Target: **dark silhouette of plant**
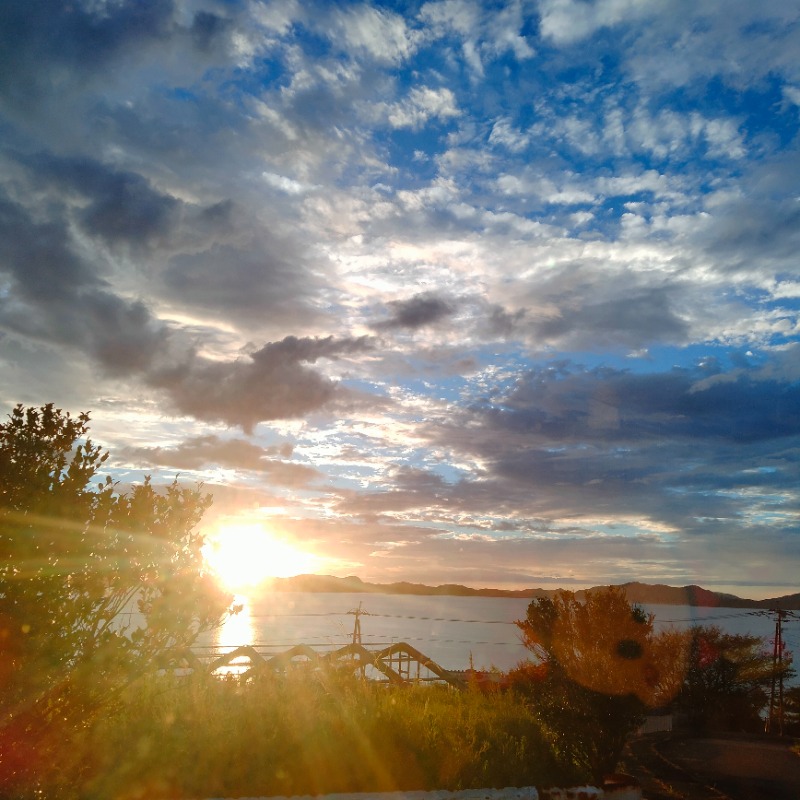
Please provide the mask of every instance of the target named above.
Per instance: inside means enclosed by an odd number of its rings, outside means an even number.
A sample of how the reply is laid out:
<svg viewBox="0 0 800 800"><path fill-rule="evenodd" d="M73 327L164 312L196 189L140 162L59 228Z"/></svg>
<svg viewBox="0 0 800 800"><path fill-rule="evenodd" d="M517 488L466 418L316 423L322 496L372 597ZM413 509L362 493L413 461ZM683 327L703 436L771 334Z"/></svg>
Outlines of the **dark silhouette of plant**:
<svg viewBox="0 0 800 800"><path fill-rule="evenodd" d="M800 733L800 686L795 685L786 689L784 699L785 704L784 709L784 732L790 735L797 737ZM798 745L798 754L800 754L800 745Z"/></svg>
<svg viewBox="0 0 800 800"><path fill-rule="evenodd" d="M523 634L525 644L537 657L538 663L523 664L511 674L512 685L525 699L532 713L550 733L565 764L578 767L585 775L598 782L615 770L627 738L642 722L646 708L660 704L677 690L679 670L674 667L683 658L679 640L670 635L656 635L653 630L653 618L627 601L623 588L609 587L590 593L582 603L574 593L563 591L550 598L536 599L529 605L526 618L517 622Z"/></svg>
<svg viewBox="0 0 800 800"><path fill-rule="evenodd" d="M681 712L688 727L698 732L716 729L740 731L762 731L764 724L761 715L768 700L768 693L773 677L773 662L772 653L762 638L751 634L733 634L724 632L717 626L694 627L687 635L689 640L688 660L685 681L676 703L677 709ZM791 661L786 659L784 679L792 673Z"/></svg>
<svg viewBox="0 0 800 800"><path fill-rule="evenodd" d="M199 633L219 623L230 602L205 571L201 550L203 539L195 528L210 501L198 489L183 488L176 482L158 492L148 480L122 495L109 477L97 481L98 471L109 456L87 438L90 417L84 413L75 418L50 404L37 409L17 406L0 426L0 722L0 788L22 793L24 787L64 784L58 773L69 768L68 741L85 732L95 714L112 706L117 690L154 667L171 648L187 647Z"/></svg>

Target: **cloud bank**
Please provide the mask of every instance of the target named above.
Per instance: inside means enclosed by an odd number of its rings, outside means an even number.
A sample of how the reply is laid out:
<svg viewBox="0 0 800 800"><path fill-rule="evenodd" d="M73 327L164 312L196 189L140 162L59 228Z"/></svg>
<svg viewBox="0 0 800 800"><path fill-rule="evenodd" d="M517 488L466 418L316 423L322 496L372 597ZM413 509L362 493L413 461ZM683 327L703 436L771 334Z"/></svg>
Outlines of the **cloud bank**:
<svg viewBox="0 0 800 800"><path fill-rule="evenodd" d="M0 369L3 405L50 403L93 412L95 435L113 451L116 478L132 482L151 472L208 482L226 510L255 505L266 521L331 559L332 569L370 579L517 585L597 583L636 579L705 584L763 597L797 589L800 431L798 132L800 117L800 16L790 3L729 0L702 3L548 0L492 5L470 0L434 0L412 6L200 0L108 3L35 0L0 8Z"/></svg>

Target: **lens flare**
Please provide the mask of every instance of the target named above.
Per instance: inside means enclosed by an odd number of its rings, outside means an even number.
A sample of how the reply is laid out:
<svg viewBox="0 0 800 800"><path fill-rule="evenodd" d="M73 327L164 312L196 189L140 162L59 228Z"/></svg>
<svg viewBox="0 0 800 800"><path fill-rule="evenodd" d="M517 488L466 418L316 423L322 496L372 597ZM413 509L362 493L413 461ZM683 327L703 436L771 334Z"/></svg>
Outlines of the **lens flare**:
<svg viewBox="0 0 800 800"><path fill-rule="evenodd" d="M223 526L215 533L209 536L203 552L207 563L220 582L229 590L236 591L255 586L272 578L284 577L313 572L318 561L314 555L300 550L288 542L275 536L256 523L248 524L241 523Z"/></svg>

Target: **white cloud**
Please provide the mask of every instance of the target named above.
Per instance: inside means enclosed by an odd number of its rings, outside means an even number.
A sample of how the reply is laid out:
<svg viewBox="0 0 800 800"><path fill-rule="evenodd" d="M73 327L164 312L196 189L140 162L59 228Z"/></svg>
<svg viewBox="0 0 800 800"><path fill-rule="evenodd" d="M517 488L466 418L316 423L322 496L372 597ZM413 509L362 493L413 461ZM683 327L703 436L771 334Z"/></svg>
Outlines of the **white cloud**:
<svg viewBox="0 0 800 800"><path fill-rule="evenodd" d="M414 129L420 128L429 120L433 118L444 120L458 116L460 112L457 107L454 94L451 90L445 87L437 89L424 86L412 89L406 99L388 108L388 120L392 127L399 128L408 127Z"/></svg>
<svg viewBox="0 0 800 800"><path fill-rule="evenodd" d="M713 157L725 157L739 159L746 155L746 149L743 138L736 123L729 119L709 119L695 112L691 117L691 132L696 137L703 137L707 144L709 154Z"/></svg>
<svg viewBox="0 0 800 800"><path fill-rule="evenodd" d="M428 2L423 5L419 13L420 19L429 25L437 36L442 36L452 30L463 36L474 34L477 30L481 14L478 4L469 0L442 0L438 2Z"/></svg>
<svg viewBox="0 0 800 800"><path fill-rule="evenodd" d="M557 44L570 44L590 36L599 28L612 26L621 22L649 15L657 9L657 5L643 0L596 0L596 2L585 2L581 0L539 0L541 34L545 37L553 39Z"/></svg>
<svg viewBox="0 0 800 800"><path fill-rule="evenodd" d="M782 298L793 299L800 298L800 281L795 281L788 280L777 282L772 292L772 296L777 299Z"/></svg>
<svg viewBox="0 0 800 800"><path fill-rule="evenodd" d="M484 64L510 51L519 60L525 60L534 56L535 52L526 38L520 32L524 22L523 5L517 0L506 3L500 8L481 8L477 3L466 0L442 0L442 2L431 2L424 4L418 18L428 25L428 33L437 39L454 35L462 40L461 45L462 57L469 67L474 77L484 77Z"/></svg>
<svg viewBox="0 0 800 800"><path fill-rule="evenodd" d="M398 63L407 59L415 51L417 36L408 27L403 17L388 10L381 10L367 4L354 8L337 11L332 17L332 25L329 36L334 43L343 42L350 53L366 54L377 62Z"/></svg>
<svg viewBox="0 0 800 800"><path fill-rule="evenodd" d="M509 51L513 52L516 59L523 61L533 57L536 53L527 40L520 32L524 22L523 4L519 0L513 0L506 3L498 10L488 14L487 24L488 32L484 49L490 56L498 56Z"/></svg>
<svg viewBox="0 0 800 800"><path fill-rule="evenodd" d="M522 131L513 127L511 121L505 117L495 122L489 137L489 143L495 145L500 145L513 152L518 153L522 151L528 146L530 138L529 135Z"/></svg>
<svg viewBox="0 0 800 800"><path fill-rule="evenodd" d="M800 106L800 86L792 85L785 85L783 88L783 94L786 100L796 106Z"/></svg>
<svg viewBox="0 0 800 800"><path fill-rule="evenodd" d="M261 175L269 185L289 195L301 195L315 188L313 185L303 183L285 176L265 171Z"/></svg>
<svg viewBox="0 0 800 800"><path fill-rule="evenodd" d="M595 202L595 195L577 182L567 179L558 185L549 177L526 174L520 175L502 174L496 181L497 188L505 194L535 198L543 203L570 205Z"/></svg>

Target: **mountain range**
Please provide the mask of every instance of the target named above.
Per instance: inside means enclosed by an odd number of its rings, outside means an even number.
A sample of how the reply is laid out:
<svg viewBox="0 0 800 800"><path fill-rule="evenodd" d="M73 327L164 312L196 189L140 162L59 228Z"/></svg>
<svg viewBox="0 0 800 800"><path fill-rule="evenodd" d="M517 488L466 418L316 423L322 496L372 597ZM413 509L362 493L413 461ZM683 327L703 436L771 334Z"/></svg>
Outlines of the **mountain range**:
<svg viewBox="0 0 800 800"><path fill-rule="evenodd" d="M323 575L304 574L289 578L274 578L272 589L279 591L395 594L530 598L551 597L558 591L538 588L511 590L488 588L472 588L457 584L443 584L435 586L409 582L373 583L363 581L356 576L338 577ZM800 593L761 600L751 600L727 593L716 592L694 585L675 587L662 584L649 584L638 582L619 584L625 591L629 602L659 605L683 605L704 607L749 608L800 610ZM578 598L607 587L598 586L576 592Z"/></svg>

